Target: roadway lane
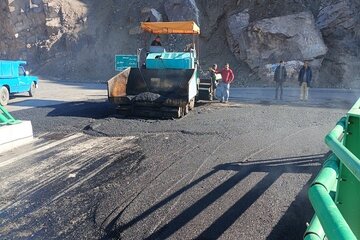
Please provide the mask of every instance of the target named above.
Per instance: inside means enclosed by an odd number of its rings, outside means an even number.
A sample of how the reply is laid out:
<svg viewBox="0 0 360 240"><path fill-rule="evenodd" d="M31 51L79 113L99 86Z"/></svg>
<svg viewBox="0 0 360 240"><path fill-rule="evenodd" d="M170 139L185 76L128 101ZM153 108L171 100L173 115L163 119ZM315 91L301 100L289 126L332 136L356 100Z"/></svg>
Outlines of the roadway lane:
<svg viewBox="0 0 360 240"><path fill-rule="evenodd" d="M312 89L309 102L297 101L297 89L285 89L284 101L273 101L274 88L250 88L232 89L231 104L201 103L184 119L168 120L126 118L116 114L114 107L106 102L106 92L103 85L86 88L85 84L67 84L48 82L55 88L70 88L73 94L65 95L56 91L44 98L49 104L37 106L20 106L24 98L12 100L9 107L13 114L19 118L32 120L37 139L33 144L0 156L0 237L7 239L193 239L301 239L305 228L305 223L311 219L313 213L306 196L307 187L317 173L328 150L323 141L323 137L347 111L359 93L354 91ZM45 91L47 83L43 82L43 89L38 91Z"/></svg>
<svg viewBox="0 0 360 240"><path fill-rule="evenodd" d="M235 88L231 90L231 95L230 99L233 101L237 101L253 103L264 104L279 104L297 106L306 106L342 108L344 107L351 106L360 96L360 90L356 89L335 89L313 88L309 88L309 100L305 102L299 100L300 93L299 88L284 88L283 100L274 100L275 94L275 88Z"/></svg>
<svg viewBox="0 0 360 240"><path fill-rule="evenodd" d="M32 98L27 96L27 94L18 94L12 97L9 103L6 107L15 117L19 119L32 121L34 133L36 135L49 132L58 132L75 133L80 132L89 124L100 118L105 118L112 114L116 113L115 109L107 100L107 95L106 84L88 83L82 83L62 82L46 80L41 80L37 90L36 97Z"/></svg>
<svg viewBox="0 0 360 240"><path fill-rule="evenodd" d="M70 102L89 101L103 100L107 99L106 84L88 83L82 83L62 82L40 79L39 86L36 92L36 96L34 98L28 97L27 93L16 94L12 96L7 107L10 112L32 108L37 108L41 107L52 106L62 104Z"/></svg>

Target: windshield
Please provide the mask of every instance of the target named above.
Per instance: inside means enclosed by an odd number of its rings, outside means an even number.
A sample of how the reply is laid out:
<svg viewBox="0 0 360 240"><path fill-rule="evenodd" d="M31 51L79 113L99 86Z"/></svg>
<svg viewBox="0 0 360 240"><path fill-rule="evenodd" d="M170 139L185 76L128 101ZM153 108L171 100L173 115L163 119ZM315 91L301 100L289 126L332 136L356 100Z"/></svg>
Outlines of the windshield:
<svg viewBox="0 0 360 240"><path fill-rule="evenodd" d="M25 66L19 66L18 72L19 74L19 76L26 76L26 71L24 67Z"/></svg>

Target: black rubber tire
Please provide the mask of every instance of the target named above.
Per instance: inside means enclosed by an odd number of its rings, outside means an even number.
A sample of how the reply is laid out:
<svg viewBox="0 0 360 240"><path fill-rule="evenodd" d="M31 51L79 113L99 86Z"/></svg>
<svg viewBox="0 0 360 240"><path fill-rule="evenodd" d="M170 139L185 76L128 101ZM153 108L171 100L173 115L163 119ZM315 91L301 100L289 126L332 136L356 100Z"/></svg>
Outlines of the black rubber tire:
<svg viewBox="0 0 360 240"><path fill-rule="evenodd" d="M7 105L10 97L9 91L7 87L2 86L0 89L0 105L4 106Z"/></svg>
<svg viewBox="0 0 360 240"><path fill-rule="evenodd" d="M31 85L29 92L29 96L31 97L35 97L36 93L36 85L34 81Z"/></svg>

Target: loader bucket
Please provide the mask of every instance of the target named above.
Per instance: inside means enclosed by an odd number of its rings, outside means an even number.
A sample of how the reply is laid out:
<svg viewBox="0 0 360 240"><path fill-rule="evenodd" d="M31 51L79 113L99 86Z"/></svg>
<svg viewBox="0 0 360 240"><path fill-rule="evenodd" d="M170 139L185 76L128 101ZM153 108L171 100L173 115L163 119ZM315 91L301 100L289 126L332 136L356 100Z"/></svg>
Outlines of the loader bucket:
<svg viewBox="0 0 360 240"><path fill-rule="evenodd" d="M182 101L189 102L189 81L195 77L195 69L149 69L127 68L108 81L108 95L109 101L119 104L130 101L130 96L134 96L146 92L148 92L161 95L164 99L184 100Z"/></svg>

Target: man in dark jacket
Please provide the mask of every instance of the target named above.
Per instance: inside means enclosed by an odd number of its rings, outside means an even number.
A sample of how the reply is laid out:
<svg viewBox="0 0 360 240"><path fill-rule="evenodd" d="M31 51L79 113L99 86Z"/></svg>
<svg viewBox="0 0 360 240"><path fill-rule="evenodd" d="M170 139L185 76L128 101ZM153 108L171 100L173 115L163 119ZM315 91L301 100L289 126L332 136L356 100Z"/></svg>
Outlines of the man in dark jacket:
<svg viewBox="0 0 360 240"><path fill-rule="evenodd" d="M274 80L276 83L276 89L275 98L277 101L278 97L278 91L280 87L280 100L284 99L283 98L283 83L285 82L287 75L287 74L284 62L281 59L279 66L276 68L274 76Z"/></svg>
<svg viewBox="0 0 360 240"><path fill-rule="evenodd" d="M151 46L162 46L161 41L161 40L160 36L156 36L156 38L152 41Z"/></svg>
<svg viewBox="0 0 360 240"><path fill-rule="evenodd" d="M308 100L308 89L312 80L312 71L307 61L304 61L304 65L303 66L300 70L298 79L300 87L300 100Z"/></svg>

